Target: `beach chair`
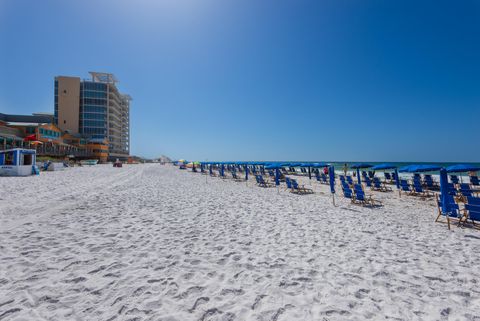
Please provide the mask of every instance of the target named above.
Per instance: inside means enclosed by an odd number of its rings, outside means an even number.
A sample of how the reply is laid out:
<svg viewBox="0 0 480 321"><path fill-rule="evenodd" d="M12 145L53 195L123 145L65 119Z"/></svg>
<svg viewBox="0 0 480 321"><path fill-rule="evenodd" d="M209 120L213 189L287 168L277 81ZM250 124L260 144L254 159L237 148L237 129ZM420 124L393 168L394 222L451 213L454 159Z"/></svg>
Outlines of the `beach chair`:
<svg viewBox="0 0 480 321"><path fill-rule="evenodd" d="M304 185L299 185L297 181L294 179L290 179L292 187L291 192L299 194L311 194L315 192L313 190L309 188L305 188Z"/></svg>
<svg viewBox="0 0 480 321"><path fill-rule="evenodd" d="M329 181L326 174L322 173L321 176L321 182L324 184L329 185Z"/></svg>
<svg viewBox="0 0 480 321"><path fill-rule="evenodd" d="M288 176L287 178L286 176L285 181L287 188L287 190L291 190L293 187L291 181L291 180Z"/></svg>
<svg viewBox="0 0 480 321"><path fill-rule="evenodd" d="M342 188L343 194L345 198L349 198L352 202L353 203L355 198L352 189L346 183L342 183Z"/></svg>
<svg viewBox="0 0 480 321"><path fill-rule="evenodd" d="M384 172L385 181L390 182L392 181L392 178L390 173L386 172Z"/></svg>
<svg viewBox="0 0 480 321"><path fill-rule="evenodd" d="M407 180L403 179L401 180L400 181L400 190L407 193L409 195L415 194L414 193L414 192L411 188Z"/></svg>
<svg viewBox="0 0 480 321"><path fill-rule="evenodd" d="M230 174L232 174L232 178L236 181L239 182L243 181L243 179L239 177L238 176L236 172L234 171Z"/></svg>
<svg viewBox="0 0 480 321"><path fill-rule="evenodd" d="M364 179L364 181L367 187L372 187L372 182L370 178L371 177L365 176Z"/></svg>
<svg viewBox="0 0 480 321"><path fill-rule="evenodd" d="M341 182L345 182L346 180L344 175L339 175L339 178Z"/></svg>
<svg viewBox="0 0 480 321"><path fill-rule="evenodd" d="M452 183L447 183L447 188L449 195L456 196L457 194L457 190L454 184Z"/></svg>
<svg viewBox="0 0 480 321"><path fill-rule="evenodd" d="M475 221L480 221L480 206L476 205L472 205L467 203L466 205L465 203L465 214L459 219L458 226L463 225L468 222L469 219L472 223L473 227L476 227Z"/></svg>
<svg viewBox="0 0 480 321"><path fill-rule="evenodd" d="M372 190L374 190L382 192L391 192L392 190L392 189L384 184L378 177L374 177L373 179L373 183Z"/></svg>
<svg viewBox="0 0 480 321"><path fill-rule="evenodd" d="M392 181L392 182L396 181L397 177L396 173L394 172L391 173Z"/></svg>
<svg viewBox="0 0 480 321"><path fill-rule="evenodd" d="M358 184L354 184L354 192L355 198L354 203L356 203L365 206L371 206L373 207L380 206L383 204L379 201L372 198L374 196L365 194L365 192L362 185Z"/></svg>
<svg viewBox="0 0 480 321"><path fill-rule="evenodd" d="M480 184L478 176L470 176L470 181L471 185L476 186L480 186Z"/></svg>
<svg viewBox="0 0 480 321"><path fill-rule="evenodd" d="M346 182L351 186L353 186L353 180L351 176L349 175L347 175L346 178Z"/></svg>
<svg viewBox="0 0 480 321"><path fill-rule="evenodd" d="M274 185L269 182L265 181L262 175L255 175L257 183L258 186L263 187L273 187Z"/></svg>
<svg viewBox="0 0 480 321"><path fill-rule="evenodd" d="M450 179L451 183L455 184L459 184L459 181L458 176L454 175L450 175Z"/></svg>
<svg viewBox="0 0 480 321"><path fill-rule="evenodd" d="M480 206L480 197L476 197L470 196L472 197L467 197L467 203L471 205Z"/></svg>
<svg viewBox="0 0 480 321"><path fill-rule="evenodd" d="M412 195L413 195L422 197L423 199L434 196L434 195L427 190L423 189L423 187L421 181L418 179L414 179L413 184L414 195L413 193Z"/></svg>
<svg viewBox="0 0 480 321"><path fill-rule="evenodd" d="M436 199L437 201L438 215L435 221L435 222L439 222L439 220L442 216L446 217L449 231L450 229L450 221L451 219L455 219L460 220L462 216L460 212L460 209L458 205L452 195L447 195L447 201L449 205L449 211L446 213L443 212L442 209L441 195L437 194Z"/></svg>
<svg viewBox="0 0 480 321"><path fill-rule="evenodd" d="M425 187L430 190L439 190L439 185L433 180L432 176L427 174L428 175L424 175L424 179L423 182Z"/></svg>

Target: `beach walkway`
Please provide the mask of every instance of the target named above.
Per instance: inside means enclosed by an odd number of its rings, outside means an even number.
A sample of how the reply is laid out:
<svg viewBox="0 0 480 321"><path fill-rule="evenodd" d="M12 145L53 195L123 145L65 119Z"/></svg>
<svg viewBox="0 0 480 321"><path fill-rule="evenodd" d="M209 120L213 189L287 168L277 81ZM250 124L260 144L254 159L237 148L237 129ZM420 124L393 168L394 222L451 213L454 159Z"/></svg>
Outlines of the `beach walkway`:
<svg viewBox="0 0 480 321"><path fill-rule="evenodd" d="M44 173L37 177L1 178L0 199L0 320L162 320L166 321L211 320L377 320L381 319L408 320L480 320L480 231L456 228L449 232L444 224L434 223L436 208L433 201L426 202L407 197L399 198L397 193L377 194L386 206L374 209L351 205L348 200L338 199L334 208L327 186L312 183L317 194L300 196L273 188L264 189L254 186L253 179L247 184L181 171L172 166L149 165L127 165L120 169L102 165Z"/></svg>

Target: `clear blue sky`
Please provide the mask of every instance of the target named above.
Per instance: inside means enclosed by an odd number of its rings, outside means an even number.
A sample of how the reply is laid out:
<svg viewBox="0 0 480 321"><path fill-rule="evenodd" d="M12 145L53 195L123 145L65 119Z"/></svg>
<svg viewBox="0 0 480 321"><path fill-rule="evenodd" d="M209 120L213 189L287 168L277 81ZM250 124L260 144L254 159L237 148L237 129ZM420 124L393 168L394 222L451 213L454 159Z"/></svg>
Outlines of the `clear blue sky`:
<svg viewBox="0 0 480 321"><path fill-rule="evenodd" d="M480 161L480 1L468 1L268 0L103 0L66 1L62 0L0 0L0 112L12 113L53 112L53 77L59 75L88 76L88 71L112 72L120 79L119 88L132 96L131 123L132 153L149 157L165 154L173 157L201 160L295 160Z"/></svg>

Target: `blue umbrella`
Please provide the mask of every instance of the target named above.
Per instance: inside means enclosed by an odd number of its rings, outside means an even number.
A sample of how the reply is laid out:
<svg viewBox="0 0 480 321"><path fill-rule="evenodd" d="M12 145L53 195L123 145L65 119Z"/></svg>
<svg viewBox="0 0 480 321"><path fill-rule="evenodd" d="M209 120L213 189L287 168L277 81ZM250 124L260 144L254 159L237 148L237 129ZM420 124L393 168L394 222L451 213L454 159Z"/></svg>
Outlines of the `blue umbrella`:
<svg viewBox="0 0 480 321"><path fill-rule="evenodd" d="M275 169L275 184L278 186L280 183L279 179L280 177L280 169L283 167L282 164L276 163L272 163L266 166L265 165L265 169Z"/></svg>
<svg viewBox="0 0 480 321"><path fill-rule="evenodd" d="M356 169L357 174L358 184L362 184L361 183L360 169L367 168L369 168L373 166L373 165L365 163L359 163L352 165L351 168Z"/></svg>
<svg viewBox="0 0 480 321"><path fill-rule="evenodd" d="M328 165L330 164L322 163L311 163L311 167L314 168L322 168L330 166Z"/></svg>
<svg viewBox="0 0 480 321"><path fill-rule="evenodd" d="M332 166L330 166L328 171L329 175L329 179L331 194L332 194L333 204L335 207L335 172L333 164Z"/></svg>
<svg viewBox="0 0 480 321"><path fill-rule="evenodd" d="M458 165L453 165L446 168L446 172L448 173L465 172L471 172L469 171L475 172L480 171L480 167L470 164L456 164Z"/></svg>
<svg viewBox="0 0 480 321"><path fill-rule="evenodd" d="M395 175L396 185L397 189L400 189L400 184L399 173L397 168L395 168Z"/></svg>
<svg viewBox="0 0 480 321"><path fill-rule="evenodd" d="M442 167L435 165L426 164L422 164L418 165L419 164L413 164L415 165L411 165L400 168L399 171L400 172L416 173L427 172L439 171Z"/></svg>
<svg viewBox="0 0 480 321"><path fill-rule="evenodd" d="M329 180L331 193L334 194L335 194L335 176L334 167L333 165L329 167L329 172L328 170L329 176Z"/></svg>
<svg viewBox="0 0 480 321"><path fill-rule="evenodd" d="M441 200L442 212L446 214L447 216L447 221L448 219L449 212L448 195L448 178L446 169L442 168L440 171L440 182Z"/></svg>
<svg viewBox="0 0 480 321"><path fill-rule="evenodd" d="M397 189L400 189L400 184L398 175L398 171L397 166L396 166L393 164L386 163L382 164L376 165L370 168L373 170L380 170L395 169L395 180Z"/></svg>
<svg viewBox="0 0 480 321"><path fill-rule="evenodd" d="M382 164L376 165L371 168L371 170L379 170L396 169L397 167L397 166L387 163Z"/></svg>

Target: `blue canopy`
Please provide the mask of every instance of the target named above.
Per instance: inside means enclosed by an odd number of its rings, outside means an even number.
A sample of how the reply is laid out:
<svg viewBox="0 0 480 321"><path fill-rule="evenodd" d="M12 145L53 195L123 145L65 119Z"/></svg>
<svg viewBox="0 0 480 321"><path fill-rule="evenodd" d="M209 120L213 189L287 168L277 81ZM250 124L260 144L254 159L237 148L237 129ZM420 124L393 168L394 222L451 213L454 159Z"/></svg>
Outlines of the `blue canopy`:
<svg viewBox="0 0 480 321"><path fill-rule="evenodd" d="M301 167L312 167L312 163L302 163L298 166Z"/></svg>
<svg viewBox="0 0 480 321"><path fill-rule="evenodd" d="M331 193L334 194L335 192L335 177L334 166L330 166L329 169L329 180Z"/></svg>
<svg viewBox="0 0 480 321"><path fill-rule="evenodd" d="M373 166L373 165L365 163L359 163L355 164L354 164L351 166L349 166L353 169L358 169L369 168Z"/></svg>
<svg viewBox="0 0 480 321"><path fill-rule="evenodd" d="M386 163L382 164L376 165L371 168L371 170L381 170L394 169L398 167L392 164Z"/></svg>
<svg viewBox="0 0 480 321"><path fill-rule="evenodd" d="M442 167L436 165L422 164L420 165L411 165L403 167L399 169L399 172L415 173L426 172L439 171Z"/></svg>
<svg viewBox="0 0 480 321"><path fill-rule="evenodd" d="M330 164L322 163L311 163L311 167L314 168L319 168L328 167L329 165Z"/></svg>
<svg viewBox="0 0 480 321"><path fill-rule="evenodd" d="M303 164L301 163L289 163L289 165L287 166L294 167L299 167Z"/></svg>
<svg viewBox="0 0 480 321"><path fill-rule="evenodd" d="M474 171L472 172L480 171L480 167L476 166L472 164L456 164L458 165L453 165L446 168L447 173L463 172L467 172Z"/></svg>
<svg viewBox="0 0 480 321"><path fill-rule="evenodd" d="M285 166L281 166L284 164L272 163L267 165L266 164L265 169L280 169L284 167Z"/></svg>

